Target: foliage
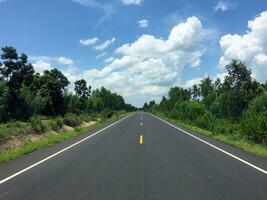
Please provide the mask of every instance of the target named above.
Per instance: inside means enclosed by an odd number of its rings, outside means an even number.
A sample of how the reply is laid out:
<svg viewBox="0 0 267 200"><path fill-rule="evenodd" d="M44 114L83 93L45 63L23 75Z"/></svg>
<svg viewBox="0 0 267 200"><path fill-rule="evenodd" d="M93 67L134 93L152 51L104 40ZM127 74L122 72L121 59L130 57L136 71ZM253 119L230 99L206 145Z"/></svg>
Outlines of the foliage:
<svg viewBox="0 0 267 200"><path fill-rule="evenodd" d="M34 116L36 117L32 117L30 123L31 121L31 126L34 132L34 133L41 134L45 132L46 128L42 121L40 116Z"/></svg>
<svg viewBox="0 0 267 200"><path fill-rule="evenodd" d="M69 113L65 115L64 118L64 124L69 125L67 126L75 127L81 124L81 120L80 119L77 115L70 113Z"/></svg>
<svg viewBox="0 0 267 200"><path fill-rule="evenodd" d="M90 96L91 92L91 86L87 87L86 81L84 79L80 79L82 80L79 80L74 83L75 85L75 91L78 96L84 98L88 98Z"/></svg>
<svg viewBox="0 0 267 200"><path fill-rule="evenodd" d="M62 72L55 68L51 70L47 70L42 73L35 73L32 65L28 61L27 55L23 53L19 55L14 47L3 47L0 62L0 122L6 122L10 120L21 120L26 121L38 115L53 116L53 117L62 116L67 113L79 114L100 113L106 109L119 111L122 110L132 111L137 109L130 104L126 104L122 96L112 92L104 87L91 91L91 86L87 86L86 80L82 79L75 82L75 95L67 91L69 81Z"/></svg>
<svg viewBox="0 0 267 200"><path fill-rule="evenodd" d="M144 104L143 109L147 111L161 113L168 117L178 120L181 122L207 130L212 132L213 135L229 135L233 138L240 138L254 143L267 144L267 84L261 84L252 78L251 72L245 64L238 60L233 60L230 64L226 66L227 74L224 80L216 79L214 82L211 78L207 77L201 80L199 84L187 89L176 86L171 88L170 89L168 98L164 97L158 105L153 101Z"/></svg>
<svg viewBox="0 0 267 200"><path fill-rule="evenodd" d="M248 138L250 140L256 143L263 143L267 144L267 111L258 113L252 112L247 112L241 121L241 125L242 133L244 133Z"/></svg>

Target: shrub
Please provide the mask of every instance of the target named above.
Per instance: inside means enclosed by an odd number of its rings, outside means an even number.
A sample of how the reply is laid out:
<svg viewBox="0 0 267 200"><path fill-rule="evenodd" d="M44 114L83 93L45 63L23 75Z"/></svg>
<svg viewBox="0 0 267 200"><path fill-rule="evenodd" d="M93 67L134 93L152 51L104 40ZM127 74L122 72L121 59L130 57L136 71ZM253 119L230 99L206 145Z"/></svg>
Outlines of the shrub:
<svg viewBox="0 0 267 200"><path fill-rule="evenodd" d="M114 113L114 111L106 109L105 110L101 112L101 115L104 119L108 119L112 117Z"/></svg>
<svg viewBox="0 0 267 200"><path fill-rule="evenodd" d="M44 133L46 129L45 125L43 124L40 117L38 116L34 117L32 117L30 121L31 121L31 125L32 129L35 133L40 134Z"/></svg>
<svg viewBox="0 0 267 200"><path fill-rule="evenodd" d="M177 119L181 119L179 120L194 122L197 118L199 116L205 115L203 114L208 111L206 109L204 105L204 104L198 101L194 101L192 102L183 102L181 103L177 102L174 106L174 110L173 108L172 115Z"/></svg>
<svg viewBox="0 0 267 200"><path fill-rule="evenodd" d="M201 128L206 129L210 131L213 130L216 123L216 120L214 116L209 112L205 112L203 115L199 115L196 119L195 124L196 125Z"/></svg>
<svg viewBox="0 0 267 200"><path fill-rule="evenodd" d="M60 130L62 128L63 124L63 119L60 117L56 117L58 118L55 118L50 121L49 120L49 125L51 129L51 130L56 131Z"/></svg>
<svg viewBox="0 0 267 200"><path fill-rule="evenodd" d="M81 120L80 120L79 116L78 116L74 114L68 113L70 114L65 115L64 120L64 124L69 125L67 126L75 127L81 124Z"/></svg>
<svg viewBox="0 0 267 200"><path fill-rule="evenodd" d="M252 112L247 112L244 116L241 121L241 129L243 134L249 139L253 142L258 143L263 143L267 144L267 112L256 113Z"/></svg>
<svg viewBox="0 0 267 200"><path fill-rule="evenodd" d="M83 114L79 116L82 121L88 122L93 120L93 117L91 115L87 114Z"/></svg>

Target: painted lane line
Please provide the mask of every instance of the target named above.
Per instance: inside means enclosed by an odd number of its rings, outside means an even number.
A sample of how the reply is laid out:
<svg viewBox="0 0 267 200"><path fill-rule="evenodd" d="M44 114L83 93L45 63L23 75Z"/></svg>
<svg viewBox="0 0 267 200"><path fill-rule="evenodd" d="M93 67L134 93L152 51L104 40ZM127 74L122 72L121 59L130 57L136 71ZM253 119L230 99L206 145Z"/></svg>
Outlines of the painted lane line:
<svg viewBox="0 0 267 200"><path fill-rule="evenodd" d="M156 118L178 130L198 140L208 145L225 154L245 164L265 174L266 175L267 175L267 171L253 164L238 157L218 147L198 137L182 129L177 127L170 123L164 120L159 117L152 114L149 114L152 116Z"/></svg>
<svg viewBox="0 0 267 200"><path fill-rule="evenodd" d="M141 121L140 125L142 126L143 124Z"/></svg>
<svg viewBox="0 0 267 200"><path fill-rule="evenodd" d="M143 135L140 135L139 139L139 143L142 144L143 144L144 140L143 139Z"/></svg>
<svg viewBox="0 0 267 200"><path fill-rule="evenodd" d="M47 157L39 161L34 164L31 165L24 169L19 171L8 177L2 180L0 180L0 185L8 181L25 172L37 166L54 157L70 149L87 140L98 134L111 127L126 119L130 117L135 114L132 114L118 121L113 123L91 135L69 146Z"/></svg>

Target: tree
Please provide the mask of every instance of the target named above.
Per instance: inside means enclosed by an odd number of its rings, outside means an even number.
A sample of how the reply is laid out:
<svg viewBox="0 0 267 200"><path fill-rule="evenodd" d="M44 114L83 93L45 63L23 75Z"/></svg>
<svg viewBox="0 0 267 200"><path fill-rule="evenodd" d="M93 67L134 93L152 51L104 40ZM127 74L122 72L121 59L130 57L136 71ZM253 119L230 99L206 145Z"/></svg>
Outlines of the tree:
<svg viewBox="0 0 267 200"><path fill-rule="evenodd" d="M204 78L199 85L200 89L200 93L203 98L205 98L213 92L214 90L213 86L212 81L209 77L205 78Z"/></svg>
<svg viewBox="0 0 267 200"><path fill-rule="evenodd" d="M148 104L145 102L143 106L143 110L146 111L148 110Z"/></svg>
<svg viewBox="0 0 267 200"><path fill-rule="evenodd" d="M228 116L225 116L235 119L239 119L243 111L247 108L249 103L252 99L258 95L258 91L259 83L252 79L251 74L251 72L244 63L238 60L233 60L230 64L226 66L227 72L228 70L228 75L226 76L223 84L222 85L222 92L225 97L226 98L230 99L225 101L231 103L226 105L223 101L219 103L221 103L224 109L228 110Z"/></svg>
<svg viewBox="0 0 267 200"><path fill-rule="evenodd" d="M192 91L192 94L193 100L199 99L198 98L200 95L200 87L199 89L198 85L194 84L191 91Z"/></svg>
<svg viewBox="0 0 267 200"><path fill-rule="evenodd" d="M33 78L34 70L32 65L28 63L28 59L26 55L24 54L18 55L16 49L12 47L3 47L2 49L3 53L1 54L1 58L4 62L0 64L0 73L3 79L5 79L7 83L8 89L8 110L11 114L12 117L17 118L23 118L24 113L23 112L21 108L23 107L22 102L23 104L23 99L21 99L20 94L20 89L21 89L23 85L28 86L30 86L33 82Z"/></svg>
<svg viewBox="0 0 267 200"><path fill-rule="evenodd" d="M8 109L7 104L8 106L8 88L6 82L6 81L0 79L0 122L7 121L9 117Z"/></svg>
<svg viewBox="0 0 267 200"><path fill-rule="evenodd" d="M88 98L91 94L91 86L87 87L87 84L85 80L84 79L80 79L82 80L79 80L74 83L75 85L75 91L78 96L82 98Z"/></svg>
<svg viewBox="0 0 267 200"><path fill-rule="evenodd" d="M37 74L35 77L35 86L34 91L39 92L42 97L48 97L47 106L46 104L45 110L45 114L51 115L62 114L64 111L63 93L68 85L69 85L69 81L68 80L60 71L56 69L51 69L53 70L46 70L43 75Z"/></svg>
<svg viewBox="0 0 267 200"><path fill-rule="evenodd" d="M184 101L189 101L191 97L191 92L189 90L185 89L184 89L181 87L180 87L174 86L176 87L172 87L169 92L170 101L172 106L173 107L176 102L179 101L179 102Z"/></svg>

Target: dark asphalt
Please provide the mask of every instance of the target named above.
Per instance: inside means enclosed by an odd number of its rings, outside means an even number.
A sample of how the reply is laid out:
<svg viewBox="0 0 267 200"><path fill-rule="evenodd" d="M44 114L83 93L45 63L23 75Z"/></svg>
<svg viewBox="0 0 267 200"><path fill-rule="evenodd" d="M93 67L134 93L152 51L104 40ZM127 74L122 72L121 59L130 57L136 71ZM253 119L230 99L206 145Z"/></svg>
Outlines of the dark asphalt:
<svg viewBox="0 0 267 200"><path fill-rule="evenodd" d="M124 199L131 200L267 200L267 175L191 137L148 114L143 113L143 126L141 126L141 113L137 113L120 122L78 145L14 178L0 185L0 200L7 200L96 200L120 200ZM245 160L267 170L267 160L261 159L235 148L207 138L212 143ZM12 162L0 166L0 180L12 174L8 168L29 158L23 157ZM140 146L139 141L140 133L144 138L144 143ZM50 151L45 149L43 151Z"/></svg>

